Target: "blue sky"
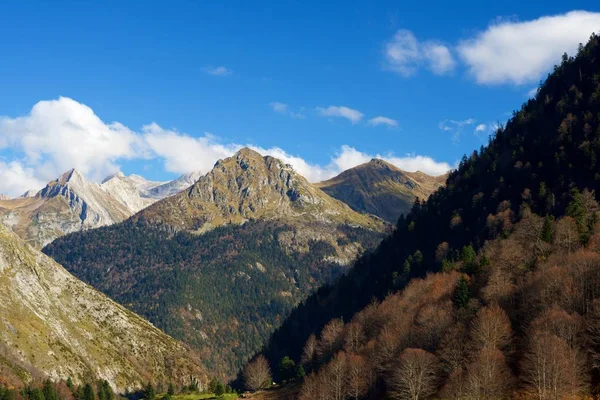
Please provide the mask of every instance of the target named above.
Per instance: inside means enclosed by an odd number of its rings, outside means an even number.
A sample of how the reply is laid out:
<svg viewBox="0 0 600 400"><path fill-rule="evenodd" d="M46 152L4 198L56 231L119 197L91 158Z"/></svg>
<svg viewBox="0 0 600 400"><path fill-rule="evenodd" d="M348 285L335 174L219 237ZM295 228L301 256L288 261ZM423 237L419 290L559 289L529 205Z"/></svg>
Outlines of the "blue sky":
<svg viewBox="0 0 600 400"><path fill-rule="evenodd" d="M518 109L564 51L571 51L600 27L599 7L590 1L518 1L496 2L296 1L50 2L23 1L3 3L0 18L0 132L0 191L13 194L51 179L64 168L76 167L95 180L117 169L164 181L190 169L207 170L219 156L226 156L241 145L252 145L269 154L280 155L312 180L325 178L370 156L382 155L405 169L423 169L435 174L486 142L494 123L505 121L513 109Z"/></svg>

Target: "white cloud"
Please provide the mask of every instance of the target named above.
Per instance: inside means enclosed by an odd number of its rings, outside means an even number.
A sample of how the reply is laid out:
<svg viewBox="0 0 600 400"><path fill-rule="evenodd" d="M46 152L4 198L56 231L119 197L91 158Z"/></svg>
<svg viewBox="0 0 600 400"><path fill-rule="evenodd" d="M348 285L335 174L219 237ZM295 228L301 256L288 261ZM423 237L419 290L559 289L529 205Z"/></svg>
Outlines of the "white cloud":
<svg viewBox="0 0 600 400"><path fill-rule="evenodd" d="M419 42L412 32L405 30L398 30L394 36L389 42L385 44L385 67L398 73L403 76L408 77L414 74L420 66L425 66L435 74L442 75L447 73L453 70L456 64L449 48L443 44L433 41Z"/></svg>
<svg viewBox="0 0 600 400"><path fill-rule="evenodd" d="M508 21L501 21L493 24L473 38L460 42L457 48L459 54L478 83L487 84L498 84L509 83L517 85L534 82L542 78L544 74L549 71L554 64L558 64L563 53L575 54L579 43L586 43L592 33L600 30L600 13L581 11L572 11L565 14L542 17L534 20L522 22Z"/></svg>
<svg viewBox="0 0 600 400"><path fill-rule="evenodd" d="M153 122L136 132L117 122L105 123L88 107L71 99L62 97L57 100L43 101L36 104L28 115L16 118L0 117L0 147L6 158L0 161L0 192L15 196L29 189L39 189L68 169L75 168L91 180L100 181L107 175L119 170L119 162L129 159L158 160L163 163L165 170L176 174L194 171L208 172L218 159L230 156L245 145L237 143L222 143L218 137L209 133L196 137L173 130L165 129ZM349 146L342 146L326 165L313 164L296 155L292 155L277 147L267 148L248 145L263 154L275 156L290 164L311 182L328 179L344 170L375 158L381 158L407 171L419 170L436 175L446 172L450 167L449 163L438 162L429 157L414 155L399 157L389 154L380 155L363 153ZM344 111L339 106L339 116L357 121L361 119L353 113L357 110Z"/></svg>
<svg viewBox="0 0 600 400"><path fill-rule="evenodd" d="M382 125L386 125L390 127L397 127L399 123L395 120L387 117L382 116L378 116L374 118L373 118L368 121L369 125L376 126Z"/></svg>
<svg viewBox="0 0 600 400"><path fill-rule="evenodd" d="M40 188L44 186L46 182L37 178L35 172L32 168L27 168L17 161L13 161L9 163L0 162L0 190L1 194L8 194L14 197L22 194L28 190L35 188Z"/></svg>
<svg viewBox="0 0 600 400"><path fill-rule="evenodd" d="M232 70L223 66L220 66L216 67L207 67L203 70L208 73L212 75L219 76L226 76L232 74Z"/></svg>
<svg viewBox="0 0 600 400"><path fill-rule="evenodd" d="M118 167L115 162L120 159L137 158L144 156L143 144L140 137L123 125L117 122L106 124L95 115L92 109L69 98L62 97L56 100L38 102L28 115L16 118L0 117L0 143L4 143L4 147L20 153L22 157L21 161L27 170L32 169L37 180L48 181L55 178L61 173L73 167L94 179L100 179L110 173L117 171Z"/></svg>
<svg viewBox="0 0 600 400"><path fill-rule="evenodd" d="M477 121L473 118L469 118L464 120L452 120L450 119L442 121L438 124L439 129L443 131L453 133L452 140L454 143L458 143L464 127L472 125Z"/></svg>
<svg viewBox="0 0 600 400"><path fill-rule="evenodd" d="M346 118L354 124L358 123L364 116L364 114L357 110L349 108L345 106L330 106L326 108L318 107L317 106L317 110L321 116Z"/></svg>
<svg viewBox="0 0 600 400"><path fill-rule="evenodd" d="M443 75L455 69L456 63L448 47L438 43L430 42L426 42L423 46L423 55L427 62L428 67L435 75Z"/></svg>
<svg viewBox="0 0 600 400"><path fill-rule="evenodd" d="M302 113L303 109L302 107L299 111L292 111L288 105L288 104L283 103L279 102L273 102L268 105L272 108L273 112L274 111L281 114L290 116L290 117L298 119L302 119L306 116Z"/></svg>
<svg viewBox="0 0 600 400"><path fill-rule="evenodd" d="M338 153L332 160L329 167L329 170L336 171L332 176L345 170L369 161L374 158L382 159L390 163L403 170L410 172L421 171L434 176L441 175L454 168L445 162L439 162L427 156L415 155L407 155L403 157L396 156L391 153L385 154L370 154L361 152L350 146L344 145Z"/></svg>
<svg viewBox="0 0 600 400"><path fill-rule="evenodd" d="M474 131L477 133L478 132L485 132L487 128L487 125L482 123L483 124L479 124L476 126Z"/></svg>
<svg viewBox="0 0 600 400"><path fill-rule="evenodd" d="M166 130L154 123L143 127L143 137L149 148L156 156L164 160L166 170L175 173L186 173L192 171L198 171L205 173L211 170L217 160L221 158L229 157L243 146L236 144L230 144L226 145L220 144L215 136L210 134L206 134L202 137L194 137L171 130Z"/></svg>

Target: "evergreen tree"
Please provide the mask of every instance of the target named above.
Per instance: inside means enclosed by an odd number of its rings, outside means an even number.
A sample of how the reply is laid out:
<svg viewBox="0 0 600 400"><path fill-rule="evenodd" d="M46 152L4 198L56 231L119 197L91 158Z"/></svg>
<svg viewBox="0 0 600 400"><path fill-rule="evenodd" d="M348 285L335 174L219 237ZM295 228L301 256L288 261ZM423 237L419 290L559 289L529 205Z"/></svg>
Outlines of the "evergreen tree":
<svg viewBox="0 0 600 400"><path fill-rule="evenodd" d="M45 400L59 400L59 397L57 392L51 381L48 379L46 379L43 384L42 391L44 395Z"/></svg>
<svg viewBox="0 0 600 400"><path fill-rule="evenodd" d="M279 370L280 378L285 381L290 380L295 378L297 373L296 366L295 362L287 356L286 356L281 359L279 366Z"/></svg>
<svg viewBox="0 0 600 400"><path fill-rule="evenodd" d="M148 382L144 390L144 399L147 400L155 400L156 396L156 392L154 387L151 382Z"/></svg>
<svg viewBox="0 0 600 400"><path fill-rule="evenodd" d="M173 384L171 383L169 383L168 388L167 394L170 396L173 396L175 393L175 389Z"/></svg>
<svg viewBox="0 0 600 400"><path fill-rule="evenodd" d="M114 398L114 393L111 387L107 381L103 380L98 382L97 392L98 396L98 400L113 400Z"/></svg>
<svg viewBox="0 0 600 400"><path fill-rule="evenodd" d="M306 373L303 366L300 364L298 364L297 367L296 376L298 379L302 379L305 377Z"/></svg>
<svg viewBox="0 0 600 400"><path fill-rule="evenodd" d="M44 394L42 390L38 388L34 388L30 391L29 398L31 400L45 400L45 398Z"/></svg>
<svg viewBox="0 0 600 400"><path fill-rule="evenodd" d="M454 302L458 308L464 308L467 304L470 298L470 294L468 286L468 282L465 276L462 276L459 280L456 288L454 292Z"/></svg>
<svg viewBox="0 0 600 400"><path fill-rule="evenodd" d="M89 383L86 383L83 389L82 397L81 400L95 400L95 395L94 391L92 387Z"/></svg>
<svg viewBox="0 0 600 400"><path fill-rule="evenodd" d="M216 387L214 393L217 396L222 396L225 392L224 384L219 381L217 381Z"/></svg>
<svg viewBox="0 0 600 400"><path fill-rule="evenodd" d="M548 243L552 243L553 241L553 231L552 218L548 215L547 214L544 220L544 224L542 229L541 238L544 241Z"/></svg>
<svg viewBox="0 0 600 400"><path fill-rule="evenodd" d="M72 380L70 376L67 379L66 384L69 389L70 389L71 393L74 393L74 385Z"/></svg>

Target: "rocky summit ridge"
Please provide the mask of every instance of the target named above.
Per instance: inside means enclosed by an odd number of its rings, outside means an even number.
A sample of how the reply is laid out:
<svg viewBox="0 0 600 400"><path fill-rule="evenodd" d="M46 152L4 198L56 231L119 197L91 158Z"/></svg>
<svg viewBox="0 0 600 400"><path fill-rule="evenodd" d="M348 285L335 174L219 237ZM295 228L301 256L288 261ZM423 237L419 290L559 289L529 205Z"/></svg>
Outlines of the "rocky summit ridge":
<svg viewBox="0 0 600 400"><path fill-rule="evenodd" d="M188 189L152 205L134 217L138 219L167 225L180 230L196 231L200 233L218 226L229 224L241 224L249 220L297 220L365 227L374 230L381 230L384 226L382 221L371 216L357 213L345 204L331 197L299 175L291 166L271 156L263 156L250 148L243 148L231 157L217 161L212 170L200 178Z"/></svg>

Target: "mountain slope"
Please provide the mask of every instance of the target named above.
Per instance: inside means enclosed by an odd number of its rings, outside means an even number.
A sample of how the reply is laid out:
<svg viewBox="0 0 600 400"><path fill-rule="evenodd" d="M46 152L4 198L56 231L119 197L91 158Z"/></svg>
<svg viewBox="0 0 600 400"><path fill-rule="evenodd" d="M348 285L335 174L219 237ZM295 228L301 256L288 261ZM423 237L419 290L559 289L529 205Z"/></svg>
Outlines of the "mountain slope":
<svg viewBox="0 0 600 400"><path fill-rule="evenodd" d="M294 306L318 286L339 276L363 251L375 247L387 227L379 219L357 213L313 186L280 161L249 150L243 150L232 157L218 162L213 170L198 180L190 189L156 203L122 223L60 238L43 250L67 267L71 272L126 306L144 316L168 333L199 350L208 369L230 376L236 372L245 358L260 348L271 333Z"/></svg>
<svg viewBox="0 0 600 400"><path fill-rule="evenodd" d="M109 381L119 390L137 388L150 379L188 383L190 375L195 375L203 381L207 378L184 346L159 330L140 317L122 307L74 277L51 259L30 247L7 228L0 224L0 375L12 381L26 381L46 375L54 379L65 379L69 376L77 383L103 378Z"/></svg>
<svg viewBox="0 0 600 400"><path fill-rule="evenodd" d="M157 186L163 185L165 183L148 181L139 175L134 175L126 176L121 172L108 177L101 184L102 189L111 195L122 204L127 207L131 214L137 212L155 202L158 199L147 196L147 192Z"/></svg>
<svg viewBox="0 0 600 400"><path fill-rule="evenodd" d="M270 156L263 156L249 148L244 148L231 157L217 162L212 170L200 179L189 189L150 207L135 218L157 224L165 224L173 228L200 232L225 224L240 224L251 219L271 220L280 219L291 221L307 220L328 223L347 224L382 230L384 224L370 217L356 213L346 205L326 195L294 171L292 167Z"/></svg>
<svg viewBox="0 0 600 400"><path fill-rule="evenodd" d="M131 215L130 210L102 189L99 185L86 181L84 177L75 170L70 170L51 182L33 197L23 197L11 200L0 201L0 207L1 221L12 228L21 237L36 247L42 247L56 238L67 233L107 225L124 220Z"/></svg>
<svg viewBox="0 0 600 400"><path fill-rule="evenodd" d="M331 196L347 204L356 211L373 214L391 223L395 223L400 215L409 212L416 198L425 200L435 191L445 183L446 175L435 177L419 172L411 173L405 172L394 166L380 159L374 159L369 162L350 169L329 180L317 184L322 190Z"/></svg>
<svg viewBox="0 0 600 400"><path fill-rule="evenodd" d="M149 197L157 199L162 199L170 196L180 192L188 188L194 184L202 175L200 172L192 172L190 173L184 174L172 181L161 184L151 188L147 192Z"/></svg>
<svg viewBox="0 0 600 400"><path fill-rule="evenodd" d="M567 206L578 196L573 190L587 188L600 195L600 178L597 161L600 157L600 42L594 34L588 44L580 49L577 58L565 58L540 88L535 99L530 99L495 135L487 146L462 159L458 169L450 174L446 187L431 195L426 202L416 205L406 217L399 220L395 231L385 239L375 252L359 260L351 271L333 285L321 288L293 312L272 337L266 353L273 363L286 355L298 360L304 344L311 334L319 332L328 321L340 317L347 322L374 299L383 299L387 293L403 287L410 278L425 276L427 272L451 268L453 264L474 251L482 248L488 239L510 235L513 223L533 212L539 215L551 214L558 217L575 212ZM576 208L579 234L582 238L589 237L585 222L580 219L581 214ZM528 264L517 266L527 270ZM512 260L503 260L508 266ZM518 250L511 255L520 255ZM507 284L518 284L509 280Z"/></svg>

